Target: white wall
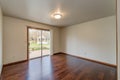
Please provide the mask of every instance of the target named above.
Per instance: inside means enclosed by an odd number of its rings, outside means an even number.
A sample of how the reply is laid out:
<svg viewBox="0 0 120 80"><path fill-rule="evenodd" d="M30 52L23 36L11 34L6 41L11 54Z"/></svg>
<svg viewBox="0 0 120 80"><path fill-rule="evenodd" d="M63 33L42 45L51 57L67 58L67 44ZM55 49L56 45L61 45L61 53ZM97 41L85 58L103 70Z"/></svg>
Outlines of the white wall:
<svg viewBox="0 0 120 80"><path fill-rule="evenodd" d="M0 73L1 75L2 65L2 52L3 54L2 50L3 52L2 45L2 11L0 6Z"/></svg>
<svg viewBox="0 0 120 80"><path fill-rule="evenodd" d="M63 52L77 56L79 56L95 60L108 63L113 64L117 65L116 64L116 20L115 16L109 16L111 17L107 17L91 21L75 25L64 28L61 29L61 44L62 42L61 49L62 47L61 51L63 51Z"/></svg>
<svg viewBox="0 0 120 80"><path fill-rule="evenodd" d="M31 26L35 27L48 29L52 30L53 34L53 53L59 52L60 51L59 44L59 28L46 25L44 25L37 23L28 21L22 20L15 18L4 16L3 19L4 27L3 29L4 33L3 31L4 38L3 36L4 42L4 48L3 63L6 64L18 61L25 60L27 59L27 30L26 26Z"/></svg>
<svg viewBox="0 0 120 80"><path fill-rule="evenodd" d="M118 30L118 80L120 80L120 0L117 0L117 20L118 26L117 24Z"/></svg>

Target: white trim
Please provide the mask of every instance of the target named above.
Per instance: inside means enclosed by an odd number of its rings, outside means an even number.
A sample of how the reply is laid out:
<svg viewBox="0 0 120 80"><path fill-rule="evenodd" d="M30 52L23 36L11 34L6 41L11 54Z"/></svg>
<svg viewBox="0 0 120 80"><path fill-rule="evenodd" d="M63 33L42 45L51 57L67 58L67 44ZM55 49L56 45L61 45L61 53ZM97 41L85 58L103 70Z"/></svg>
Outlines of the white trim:
<svg viewBox="0 0 120 80"><path fill-rule="evenodd" d="M50 55L53 55L53 30L50 30Z"/></svg>

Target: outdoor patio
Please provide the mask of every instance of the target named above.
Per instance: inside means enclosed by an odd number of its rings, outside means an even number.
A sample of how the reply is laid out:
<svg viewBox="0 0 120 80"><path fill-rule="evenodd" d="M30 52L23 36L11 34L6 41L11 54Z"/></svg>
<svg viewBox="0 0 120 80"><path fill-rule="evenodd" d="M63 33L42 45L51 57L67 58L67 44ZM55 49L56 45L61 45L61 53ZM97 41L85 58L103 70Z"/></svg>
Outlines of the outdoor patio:
<svg viewBox="0 0 120 80"><path fill-rule="evenodd" d="M35 50L37 51L32 51L29 53L29 57L30 59L43 56L48 55L50 55L50 50L42 50L42 56L41 54L41 50Z"/></svg>

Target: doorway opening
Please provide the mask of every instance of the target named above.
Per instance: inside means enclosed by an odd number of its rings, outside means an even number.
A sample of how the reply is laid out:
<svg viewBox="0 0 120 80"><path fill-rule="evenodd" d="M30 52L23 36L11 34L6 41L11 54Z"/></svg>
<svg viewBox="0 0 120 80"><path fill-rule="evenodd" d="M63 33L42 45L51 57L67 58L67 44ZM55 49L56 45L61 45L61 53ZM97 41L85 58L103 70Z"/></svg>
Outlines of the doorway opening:
<svg viewBox="0 0 120 80"><path fill-rule="evenodd" d="M50 49L51 50L50 44L51 40L50 36L51 38L50 30L45 29L33 28L28 28L28 59L31 59L40 57L48 55L50 55L50 51L51 53Z"/></svg>

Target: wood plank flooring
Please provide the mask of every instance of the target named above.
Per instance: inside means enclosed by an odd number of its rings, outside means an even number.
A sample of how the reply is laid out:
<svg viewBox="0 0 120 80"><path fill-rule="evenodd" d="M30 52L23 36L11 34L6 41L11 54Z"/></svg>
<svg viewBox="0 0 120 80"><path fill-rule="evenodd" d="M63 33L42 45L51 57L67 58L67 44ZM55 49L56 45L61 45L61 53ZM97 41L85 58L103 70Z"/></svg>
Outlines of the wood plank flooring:
<svg viewBox="0 0 120 80"><path fill-rule="evenodd" d="M92 62L75 57L69 55L61 54L57 54L57 55L42 57L44 58L39 58L31 60L28 63L27 61L22 63L17 64L4 67L3 70L2 79L0 80L117 80L116 77L116 68L107 66L100 64Z"/></svg>

